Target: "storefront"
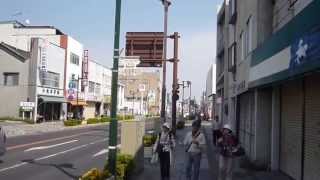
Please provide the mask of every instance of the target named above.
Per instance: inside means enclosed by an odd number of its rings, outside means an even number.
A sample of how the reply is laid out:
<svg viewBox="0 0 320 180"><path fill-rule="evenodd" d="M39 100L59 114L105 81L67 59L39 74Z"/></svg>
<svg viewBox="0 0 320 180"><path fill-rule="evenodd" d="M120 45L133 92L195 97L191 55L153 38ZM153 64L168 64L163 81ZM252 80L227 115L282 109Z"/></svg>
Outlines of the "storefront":
<svg viewBox="0 0 320 180"><path fill-rule="evenodd" d="M263 87L271 87L280 89L278 100L280 105L278 108L276 105L277 98L272 98L272 135L279 130L278 142L273 139L272 146L279 149L279 157L273 160L274 162L279 161L278 169L295 180L318 180L320 176L320 91L320 72L320 27L319 20L313 17L320 11L320 1L314 1L288 23L283 29L253 52L253 57L250 70L249 84L249 88L253 90ZM279 128L276 126L278 117L279 117Z"/></svg>
<svg viewBox="0 0 320 180"><path fill-rule="evenodd" d="M39 96L38 99L38 109L39 121L44 121L44 122L48 121L52 121L61 120L64 118L66 112L63 109L63 103L66 103L66 100L62 97L44 96Z"/></svg>

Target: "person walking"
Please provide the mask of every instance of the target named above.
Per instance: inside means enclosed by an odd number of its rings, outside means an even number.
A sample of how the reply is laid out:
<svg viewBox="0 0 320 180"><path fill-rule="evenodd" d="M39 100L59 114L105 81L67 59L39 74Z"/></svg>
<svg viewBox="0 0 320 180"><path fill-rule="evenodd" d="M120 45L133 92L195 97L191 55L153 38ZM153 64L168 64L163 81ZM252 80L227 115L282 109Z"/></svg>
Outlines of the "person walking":
<svg viewBox="0 0 320 180"><path fill-rule="evenodd" d="M185 137L184 142L186 154L186 179L189 180L199 180L200 163L201 163L202 154L205 148L205 139L204 135L200 130L201 124L201 120L197 120L192 123L192 131L187 133Z"/></svg>
<svg viewBox="0 0 320 180"><path fill-rule="evenodd" d="M213 145L216 146L217 146L217 141L221 136L221 125L219 121L219 117L217 116L216 115L212 123L213 140Z"/></svg>
<svg viewBox="0 0 320 180"><path fill-rule="evenodd" d="M222 129L222 135L218 140L218 145L220 149L219 166L219 176L218 180L232 180L233 172L232 165L233 167L233 161L234 153L237 152L238 146L238 141L236 137L234 135L231 129L230 125L226 124Z"/></svg>
<svg viewBox="0 0 320 180"><path fill-rule="evenodd" d="M170 178L170 166L173 162L173 153L175 146L175 141L172 133L170 129L170 124L166 122L166 123L163 124L162 128L162 132L160 133L159 134L155 143L155 145L153 148L153 152L154 152L158 153L160 164L161 180L169 180Z"/></svg>

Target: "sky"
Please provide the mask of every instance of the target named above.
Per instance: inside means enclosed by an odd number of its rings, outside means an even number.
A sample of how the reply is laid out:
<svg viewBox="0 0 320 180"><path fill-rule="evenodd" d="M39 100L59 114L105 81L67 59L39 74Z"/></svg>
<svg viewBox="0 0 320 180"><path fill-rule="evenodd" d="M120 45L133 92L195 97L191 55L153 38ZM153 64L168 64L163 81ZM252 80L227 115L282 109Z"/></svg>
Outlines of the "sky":
<svg viewBox="0 0 320 180"><path fill-rule="evenodd" d="M83 44L85 48L89 50L89 58L101 63L112 68L112 60L114 28L115 0L9 0L5 0L1 3L0 12L0 21L15 20L32 25L47 25L54 26L77 40ZM168 33L179 32L181 36L180 40L179 55L179 80L191 80L193 94L198 100L205 87L206 77L210 64L215 63L216 45L216 20L217 10L222 2L222 0L172 0L172 5L169 9ZM163 7L160 0L122 0L121 27L121 42L120 46L124 49L125 33L131 31L163 31ZM168 63L167 88L171 93L172 73L172 65ZM168 58L172 57L173 44L169 39L168 50Z"/></svg>

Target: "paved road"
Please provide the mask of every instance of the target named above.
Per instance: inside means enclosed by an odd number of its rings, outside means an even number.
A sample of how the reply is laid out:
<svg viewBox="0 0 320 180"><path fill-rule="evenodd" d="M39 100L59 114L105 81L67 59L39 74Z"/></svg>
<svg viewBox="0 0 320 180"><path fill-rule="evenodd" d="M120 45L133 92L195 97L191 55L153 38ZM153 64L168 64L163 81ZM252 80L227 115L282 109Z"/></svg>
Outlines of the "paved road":
<svg viewBox="0 0 320 180"><path fill-rule="evenodd" d="M13 179L18 180L57 180L55 179L63 180L76 179L86 171L93 167L103 168L106 161L107 152L106 149L108 141L108 128L107 125L55 132L33 135L9 138L8 141L8 151L5 156L0 157L0 180L9 180Z"/></svg>

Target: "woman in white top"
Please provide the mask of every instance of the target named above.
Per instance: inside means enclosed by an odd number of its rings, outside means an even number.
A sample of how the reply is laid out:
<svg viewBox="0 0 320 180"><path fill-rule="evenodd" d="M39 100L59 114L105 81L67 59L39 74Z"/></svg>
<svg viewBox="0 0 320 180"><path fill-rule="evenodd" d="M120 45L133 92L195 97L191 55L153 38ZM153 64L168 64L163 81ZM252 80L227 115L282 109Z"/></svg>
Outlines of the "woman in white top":
<svg viewBox="0 0 320 180"><path fill-rule="evenodd" d="M204 135L200 130L201 124L201 120L197 120L192 123L192 131L188 133L187 134L184 140L185 150L187 154L186 159L186 179L189 180L199 180L199 173L202 155L204 151L205 147L205 139Z"/></svg>
<svg viewBox="0 0 320 180"><path fill-rule="evenodd" d="M175 148L175 143L174 138L170 130L170 126L169 123L164 123L162 127L162 132L160 133L159 134L155 143L155 146L153 147L153 151L158 153L160 162L161 180L169 180L170 178L170 166L172 158L173 152L174 146Z"/></svg>

